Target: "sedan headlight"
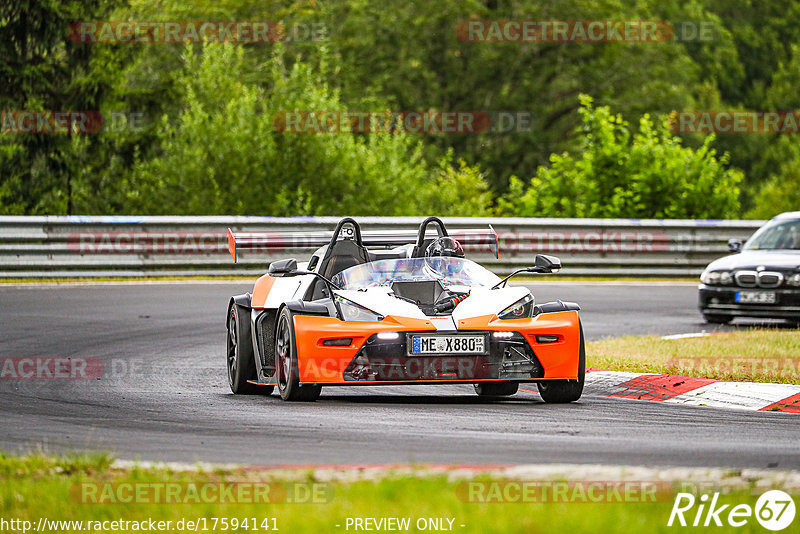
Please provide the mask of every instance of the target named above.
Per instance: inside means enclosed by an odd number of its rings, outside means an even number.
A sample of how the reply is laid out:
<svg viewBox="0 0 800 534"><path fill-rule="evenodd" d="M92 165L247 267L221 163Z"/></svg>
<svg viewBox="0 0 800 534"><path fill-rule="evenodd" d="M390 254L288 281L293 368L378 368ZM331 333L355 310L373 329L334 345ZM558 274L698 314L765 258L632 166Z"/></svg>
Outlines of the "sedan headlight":
<svg viewBox="0 0 800 534"><path fill-rule="evenodd" d="M531 318L533 309L534 299L532 295L527 295L508 307L498 314L498 319L512 319Z"/></svg>
<svg viewBox="0 0 800 534"><path fill-rule="evenodd" d="M707 285L729 285L733 283L733 277L731 272L727 271L705 271L701 276L701 282Z"/></svg>
<svg viewBox="0 0 800 534"><path fill-rule="evenodd" d="M371 310L338 295L335 295L335 299L338 307L341 312L343 321L381 321L385 318L381 315L376 313Z"/></svg>
<svg viewBox="0 0 800 534"><path fill-rule="evenodd" d="M796 273L787 278L786 282L789 285L796 287L800 286L800 273Z"/></svg>

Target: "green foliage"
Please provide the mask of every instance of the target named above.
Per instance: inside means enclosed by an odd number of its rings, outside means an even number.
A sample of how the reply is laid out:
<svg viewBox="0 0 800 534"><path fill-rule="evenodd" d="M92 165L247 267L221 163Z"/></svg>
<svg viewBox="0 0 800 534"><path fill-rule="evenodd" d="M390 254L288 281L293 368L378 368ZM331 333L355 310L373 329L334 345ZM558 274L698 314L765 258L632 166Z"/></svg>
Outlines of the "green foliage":
<svg viewBox="0 0 800 534"><path fill-rule="evenodd" d="M748 190L748 198L753 200L746 205L750 208L746 213L747 218L767 219L782 212L800 210L800 138L795 134L788 133L779 135L755 134L753 143L758 143L762 148L754 168L756 175L766 177L758 182L753 180ZM800 110L800 94L797 90L797 81L800 77L800 45L791 44L792 55L791 59L779 62L770 87L767 93L767 108L777 110Z"/></svg>
<svg viewBox="0 0 800 534"><path fill-rule="evenodd" d="M274 529L283 532L330 532L347 521L357 509L376 517L411 518L412 531L418 518L456 518L453 530L491 534L526 532L599 532L611 534L645 531L654 534L672 533L676 528L666 525L674 500L670 485L679 486L686 475L673 470L663 473L663 488L654 493L655 483L631 494L630 502L621 502L615 492L638 487L629 474L609 488L607 499L598 499L585 490L578 493L584 474L581 469L554 469L543 476L542 486L573 496L568 505L544 490L503 499L501 493L508 483L489 468L466 479L463 472L423 466L400 467L367 476L353 468L343 470L341 477L331 480L325 469L219 469L174 470L166 466L98 467L94 470L43 468L50 465L69 464L69 459L0 456L0 506L8 523L14 520L30 521L35 529L38 520L77 522L51 527L45 531L74 532L101 530L100 522L123 521L120 531L135 532L148 530L148 521L171 523L169 529L177 531L262 531ZM324 502L301 504L279 497L266 503L255 497L205 497L218 492L203 490L200 499L186 488L240 484L245 489L249 483L270 484L279 496L297 488L318 494ZM720 470L721 495L718 506L730 509L740 503L755 507L759 492L742 489L740 470ZM790 478L764 476L753 481L754 488L764 485L789 492L796 498L797 491ZM141 497L120 490L121 484L145 489ZM166 483L182 490L165 500L163 489ZM741 532L754 532L761 527L748 525ZM477 482L469 494L467 482ZM197 522L194 529L186 524L187 520Z"/></svg>
<svg viewBox="0 0 800 534"><path fill-rule="evenodd" d="M486 210L490 200L480 171L463 163L454 169L451 153L443 157L437 166L430 166L423 160L419 140L404 134L359 136L348 133L287 133L276 130L274 123L288 110L344 111L336 92L328 90L324 81L306 64L298 62L286 70L279 50L261 72L270 77L271 91L241 81L237 75L243 69L244 49L230 45L206 45L199 54L186 47L185 66L178 75L178 85L185 89L185 109L175 118L164 116L158 134L158 156L136 162L127 187L127 204L133 212L191 214L328 215L344 213L363 215L390 215L436 213L465 215Z"/></svg>
<svg viewBox="0 0 800 534"><path fill-rule="evenodd" d="M777 162L777 172L771 173L770 177L758 191L753 200L753 208L746 213L747 218L760 219L769 219L778 214L783 212L800 210L800 145L793 136L788 135L781 138L777 145L776 153L781 154L782 160Z"/></svg>
<svg viewBox="0 0 800 534"><path fill-rule="evenodd" d="M113 458L107 453L102 452L92 453L73 453L61 456L51 456L39 451L22 456L17 456L0 451L0 480L7 482L13 479L29 478L38 479L51 476L71 476L90 475L105 472L110 468Z"/></svg>
<svg viewBox="0 0 800 534"><path fill-rule="evenodd" d="M104 96L112 84L106 63L99 66L93 62L95 49L69 42L67 30L72 22L93 17L104 17L117 1L83 0L52 0L47 2L25 1L0 3L0 111L72 110L79 111L98 110ZM73 181L76 165L82 155L95 150L83 146L81 152L74 152L75 146L69 134L53 135L9 134L0 134L0 214L37 214L74 212ZM117 53L112 45L99 54L109 60Z"/></svg>
<svg viewBox="0 0 800 534"><path fill-rule="evenodd" d="M638 132L632 132L627 122L619 115L614 115L607 106L594 108L590 97L581 94L582 138L580 152L574 155L566 153L551 155L549 167L541 166L527 189L518 178L512 178L509 194L499 200L499 211L505 215L538 217L718 218L735 217L738 210L738 184L742 178L739 171L726 169L727 155L717 158L715 150L709 147L714 138L710 135L698 150L682 146L680 139L673 136L666 121L655 122L646 114L640 119Z"/></svg>
<svg viewBox="0 0 800 534"><path fill-rule="evenodd" d="M577 95L585 92L628 117L637 118L646 112L666 113L672 110L703 108L718 100L716 86L702 81L704 66L689 55L683 42L636 44L612 43L495 43L459 41L455 29L460 20L472 19L579 20L605 20L656 19L661 2L632 2L624 0L575 0L519 0L504 2L484 2L476 0L391 0L384 2L355 1L322 3L318 15L332 27L330 47L342 67L330 81L340 87L345 102L358 103L365 94L383 96L394 109L418 109L505 110L527 112L533 117L530 129L502 134L480 135L427 136L426 143L443 150L453 147L456 155L481 166L494 191L505 191L509 175L532 176L551 154L575 146L574 129L579 124ZM732 45L729 41L709 43L706 50L710 61L722 62ZM680 1L671 14L679 20L709 17L701 8L689 13ZM723 62L717 71L728 72L728 63Z"/></svg>
<svg viewBox="0 0 800 534"><path fill-rule="evenodd" d="M145 126L109 128L94 136L0 134L0 214L120 213L385 214L592 213L625 216L754 216L771 210L769 196L779 194L783 206L791 206L800 155L797 139L765 134L707 136L684 134L680 144L655 118L675 110L730 109L775 110L799 109L797 81L800 76L800 4L746 0L507 0L502 2L475 0L344 0L333 2L298 0L23 0L0 5L0 110L100 110L105 116L118 111L144 115ZM337 135L279 134L271 123L276 112L289 109L348 110L470 110L528 112L533 119L528 130L472 135ZM480 43L460 41L455 27L465 19L659 20L708 24L713 38L655 43ZM68 40L66 27L79 20L278 20L287 26L289 39L280 44L252 44L232 48L176 44L78 44ZM597 103L596 116L607 106L620 116L587 137L586 117L579 112L578 94L590 94ZM322 40L293 38L292 27L323 27ZM713 207L701 195L721 199ZM731 199L738 186L740 207ZM628 173L612 172L624 165Z"/></svg>

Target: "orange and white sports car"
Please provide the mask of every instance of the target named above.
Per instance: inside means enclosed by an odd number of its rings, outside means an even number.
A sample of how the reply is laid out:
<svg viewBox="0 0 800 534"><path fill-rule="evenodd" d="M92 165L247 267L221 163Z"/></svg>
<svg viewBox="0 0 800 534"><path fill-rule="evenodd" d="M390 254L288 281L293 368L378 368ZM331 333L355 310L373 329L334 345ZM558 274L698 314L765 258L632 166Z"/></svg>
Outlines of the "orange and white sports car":
<svg viewBox="0 0 800 534"><path fill-rule="evenodd" d="M464 256L464 245L494 245L496 253L499 241L494 230L460 230L450 235L441 220L429 216L414 233L388 231L362 234L359 224L349 217L341 220L332 235L301 234L276 236L268 233L234 233L228 229L229 249L235 262L238 250L268 248L272 246L318 248L307 263L289 259L272 262L267 273L257 280L251 293L231 297L227 315L227 367L230 386L234 393L271 393L276 385L283 400L316 401L323 386L434 384L473 384L479 396L496 397L516 394L520 383L535 382L544 401L558 403L577 401L583 392L585 365L584 340L577 304L558 301L537 305L529 289L505 284L517 273L551 273L560 269L560 261L552 256L537 255L534 266L518 270L503 279Z"/></svg>

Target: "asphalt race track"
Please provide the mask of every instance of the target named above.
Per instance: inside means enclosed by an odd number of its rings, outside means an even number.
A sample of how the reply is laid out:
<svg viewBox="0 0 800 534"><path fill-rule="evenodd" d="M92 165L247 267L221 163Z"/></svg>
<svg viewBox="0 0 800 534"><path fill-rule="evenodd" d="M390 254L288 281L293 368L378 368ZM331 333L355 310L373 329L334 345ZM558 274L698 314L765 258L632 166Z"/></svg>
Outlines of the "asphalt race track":
<svg viewBox="0 0 800 534"><path fill-rule="evenodd" d="M103 361L103 375L97 379L0 380L0 448L17 452L42 449L48 452L91 449L112 451L123 458L180 461L206 461L263 464L364 464L398 462L506 464L521 463L598 463L654 465L800 468L800 419L790 414L758 413L585 396L576 404L544 405L536 394L523 392L504 402L481 402L469 386L327 388L315 404L284 403L276 396L233 396L228 388L224 361L225 309L229 295L250 290L248 282L208 283L0 286L0 358L45 357L96 358ZM608 336L685 333L708 329L696 311L696 287L689 284L631 284L547 283L532 285L539 302L558 298L580 302L588 341Z"/></svg>

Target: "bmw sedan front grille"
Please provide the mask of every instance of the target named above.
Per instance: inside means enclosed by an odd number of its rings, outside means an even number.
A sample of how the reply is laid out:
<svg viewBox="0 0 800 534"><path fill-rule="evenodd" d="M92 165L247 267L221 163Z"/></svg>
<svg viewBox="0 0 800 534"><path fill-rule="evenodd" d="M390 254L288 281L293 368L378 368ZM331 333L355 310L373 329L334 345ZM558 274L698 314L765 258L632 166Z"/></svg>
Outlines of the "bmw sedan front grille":
<svg viewBox="0 0 800 534"><path fill-rule="evenodd" d="M765 271L758 274L758 286L766 288L774 288L780 286L783 281L783 275L778 272Z"/></svg>
<svg viewBox="0 0 800 534"><path fill-rule="evenodd" d="M773 288L779 287L783 283L784 277L781 272L767 271L760 272L749 270L743 270L735 273L735 279L738 286L743 287L750 287Z"/></svg>
<svg viewBox="0 0 800 534"><path fill-rule="evenodd" d="M735 279L737 284L741 287L755 287L757 283L758 278L758 274L754 271L740 271L735 274Z"/></svg>

